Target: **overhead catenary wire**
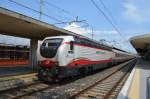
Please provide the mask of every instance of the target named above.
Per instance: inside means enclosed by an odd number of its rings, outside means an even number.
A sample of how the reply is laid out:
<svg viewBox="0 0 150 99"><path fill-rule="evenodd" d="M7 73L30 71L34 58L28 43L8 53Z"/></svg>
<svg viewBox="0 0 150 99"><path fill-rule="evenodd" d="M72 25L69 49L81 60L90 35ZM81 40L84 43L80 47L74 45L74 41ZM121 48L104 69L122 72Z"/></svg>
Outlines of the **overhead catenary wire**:
<svg viewBox="0 0 150 99"><path fill-rule="evenodd" d="M91 0L92 3L98 10L104 17L112 26L115 30L117 32L118 32L119 35L122 36L121 32L119 30L115 25L104 12L102 9L101 11L101 9L96 3L94 0Z"/></svg>
<svg viewBox="0 0 150 99"><path fill-rule="evenodd" d="M39 18L41 19L41 15L47 16L46 17L49 17L51 19L57 21L57 22L60 22L58 24L67 24L70 23L70 21L63 21L55 17L51 16L43 12L43 11L41 11L42 9L40 4L40 11L37 10L30 7L20 3L13 0L8 0L8 1L16 4L25 8L26 8L37 13L40 14ZM69 11L67 11L63 9L58 7L58 6L53 5L54 7L57 7L57 9L61 9L61 11L68 13L69 14ZM45 1L44 0L42 0L42 5L43 5ZM47 3L50 4L49 2L46 2ZM57 24L57 23L53 23L53 24ZM41 3L41 2L40 2ZM51 4L52 5L52 4Z"/></svg>
<svg viewBox="0 0 150 99"><path fill-rule="evenodd" d="M115 25L119 26L116 24L116 21L112 14L103 1L104 0L99 0L99 1L104 8L105 10L108 14L115 24Z"/></svg>
<svg viewBox="0 0 150 99"><path fill-rule="evenodd" d="M54 20L58 22L62 22L63 24L63 21L56 18L45 13L39 11L31 8L25 5L20 3L13 0L7 0L14 3L18 5L33 11L40 14L40 13L45 16L49 17L49 18Z"/></svg>
<svg viewBox="0 0 150 99"><path fill-rule="evenodd" d="M62 12L63 13L63 15L57 15L57 17L59 17L59 19L62 19L62 20L71 20L70 18L67 17L66 18L64 14L72 16L70 12L58 6L46 1L46 0L42 0L43 1L43 5L45 5L44 7L45 7L45 8L48 12L50 6L56 9L60 12ZM61 24L65 24L65 22L61 22ZM56 24L56 23L53 23ZM46 6L46 5L48 5ZM48 7L47 7L48 6ZM59 13L60 14L60 13Z"/></svg>
<svg viewBox="0 0 150 99"><path fill-rule="evenodd" d="M117 24L115 19L112 14L103 1L104 0L99 0L99 1L103 6L105 10L109 15L117 27L118 27L118 24ZM124 38L121 33L120 36ZM126 39L123 40L128 41Z"/></svg>
<svg viewBox="0 0 150 99"><path fill-rule="evenodd" d="M37 13L40 14L39 19L41 19L42 15L44 15L54 20L62 23L63 24L64 23L65 24L73 22L81 23L85 24L84 25L80 27L89 27L89 24L85 21L87 20L75 20L66 22L58 19L45 13L43 13L42 8L41 6L40 9L41 10L37 10L33 8L32 9L29 5L25 5L24 3L17 2L19 1L11 0L6 0L10 2L9 3L15 4L27 9L28 9ZM43 2L40 2L41 3L44 4L44 0L40 0ZM39 3L39 2L36 2L36 3L40 4ZM60 9L61 9L61 8L60 7ZM64 9L64 11L65 11L65 10ZM66 12L67 12L67 11L66 10ZM69 15L69 12L68 13Z"/></svg>
<svg viewBox="0 0 150 99"><path fill-rule="evenodd" d="M53 7L67 14L72 15L70 12L62 8L55 5L51 3L46 1L46 0L43 1L48 5Z"/></svg>
<svg viewBox="0 0 150 99"><path fill-rule="evenodd" d="M48 5L59 10L60 11L74 18L75 17L79 17L75 15L69 11L65 9L54 4L45 0L43 0L44 2L44 4ZM72 21L65 21L67 22L54 23L57 24L67 24L71 22ZM72 20L72 18L68 18L63 16L63 17L61 15L61 18L65 18L65 19Z"/></svg>
<svg viewBox="0 0 150 99"><path fill-rule="evenodd" d="M72 13L65 9L63 9L63 8L56 5L45 0L41 0L43 1L43 6L45 4L57 9L66 14L70 15L72 17L79 17L72 14ZM53 24L67 24L73 22L77 22L81 23L81 21L82 21L84 20L78 21L73 21L75 20L71 21L66 21L55 23ZM66 20L73 20L69 18L62 16L64 17L60 16L62 18ZM89 26L88 25L88 23L84 22L83 23L86 24L85 27ZM45 5L45 7L46 7L46 6ZM85 21L86 21L86 20L85 19Z"/></svg>

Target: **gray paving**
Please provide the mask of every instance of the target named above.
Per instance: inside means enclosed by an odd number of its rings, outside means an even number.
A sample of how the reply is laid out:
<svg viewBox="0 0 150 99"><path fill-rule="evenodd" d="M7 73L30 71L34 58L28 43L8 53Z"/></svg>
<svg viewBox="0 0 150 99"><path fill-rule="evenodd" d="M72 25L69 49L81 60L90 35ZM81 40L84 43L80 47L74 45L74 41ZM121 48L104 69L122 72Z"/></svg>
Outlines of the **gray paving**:
<svg viewBox="0 0 150 99"><path fill-rule="evenodd" d="M150 84L149 87L147 85L148 85L147 81L148 83L148 77L150 77L150 61L140 60L137 67L141 69L140 72L140 99L148 99L148 97L150 93L149 94L148 89L149 88L150 88Z"/></svg>

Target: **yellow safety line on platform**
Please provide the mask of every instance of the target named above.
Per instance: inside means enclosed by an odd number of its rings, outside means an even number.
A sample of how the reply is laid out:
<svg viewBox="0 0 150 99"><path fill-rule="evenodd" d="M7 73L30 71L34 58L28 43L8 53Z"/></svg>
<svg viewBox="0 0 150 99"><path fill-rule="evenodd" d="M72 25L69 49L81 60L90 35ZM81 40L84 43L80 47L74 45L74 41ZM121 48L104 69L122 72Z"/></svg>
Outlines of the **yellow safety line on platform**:
<svg viewBox="0 0 150 99"><path fill-rule="evenodd" d="M22 78L33 76L36 76L38 74L36 73L30 73L26 74L18 75L14 76L2 77L1 76L0 81L10 80Z"/></svg>
<svg viewBox="0 0 150 99"><path fill-rule="evenodd" d="M128 97L128 99L140 99L140 69L136 69L133 80L131 86L129 90Z"/></svg>

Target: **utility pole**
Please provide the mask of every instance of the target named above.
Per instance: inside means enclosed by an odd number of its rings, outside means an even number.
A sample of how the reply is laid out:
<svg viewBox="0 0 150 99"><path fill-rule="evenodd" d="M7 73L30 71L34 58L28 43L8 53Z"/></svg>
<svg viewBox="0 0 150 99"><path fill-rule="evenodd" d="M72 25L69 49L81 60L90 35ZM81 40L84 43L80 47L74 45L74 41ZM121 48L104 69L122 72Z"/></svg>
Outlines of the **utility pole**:
<svg viewBox="0 0 150 99"><path fill-rule="evenodd" d="M89 33L87 34L89 34L89 38L94 39L94 34L93 27L92 27Z"/></svg>
<svg viewBox="0 0 150 99"><path fill-rule="evenodd" d="M92 29L92 40L94 38L93 27Z"/></svg>
<svg viewBox="0 0 150 99"><path fill-rule="evenodd" d="M42 12L43 14L42 10L43 12L43 7L44 1L42 0L40 0L40 4L38 5L40 5L40 9L39 13L40 13L39 18L41 21L42 17Z"/></svg>

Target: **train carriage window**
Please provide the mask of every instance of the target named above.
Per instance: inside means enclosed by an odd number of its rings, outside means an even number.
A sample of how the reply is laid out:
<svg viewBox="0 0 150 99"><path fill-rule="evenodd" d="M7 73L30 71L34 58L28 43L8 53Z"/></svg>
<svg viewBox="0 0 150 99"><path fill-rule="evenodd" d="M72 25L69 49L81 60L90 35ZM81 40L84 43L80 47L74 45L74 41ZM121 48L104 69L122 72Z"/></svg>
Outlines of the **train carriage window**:
<svg viewBox="0 0 150 99"><path fill-rule="evenodd" d="M99 48L99 44L96 44L96 47Z"/></svg>
<svg viewBox="0 0 150 99"><path fill-rule="evenodd" d="M75 38L74 36L75 42L73 43L78 44L79 44L87 46L91 46L92 47L105 49L111 51L113 49L110 47L108 47L99 43L95 42L94 41L83 38L80 38L75 36Z"/></svg>
<svg viewBox="0 0 150 99"><path fill-rule="evenodd" d="M92 42L88 40L85 39L85 42L87 46L89 46L93 47Z"/></svg>
<svg viewBox="0 0 150 99"><path fill-rule="evenodd" d="M93 46L97 48L98 48L97 43L93 43Z"/></svg>
<svg viewBox="0 0 150 99"><path fill-rule="evenodd" d="M89 45L93 47L93 42L89 42Z"/></svg>
<svg viewBox="0 0 150 99"><path fill-rule="evenodd" d="M78 37L74 37L74 41L75 39L74 43L77 44L81 44L80 38Z"/></svg>
<svg viewBox="0 0 150 99"><path fill-rule="evenodd" d="M86 45L85 41L83 40L85 39L82 39L80 40L82 45Z"/></svg>
<svg viewBox="0 0 150 99"><path fill-rule="evenodd" d="M89 40L83 40L85 41L85 45L88 46L91 44L87 41Z"/></svg>

